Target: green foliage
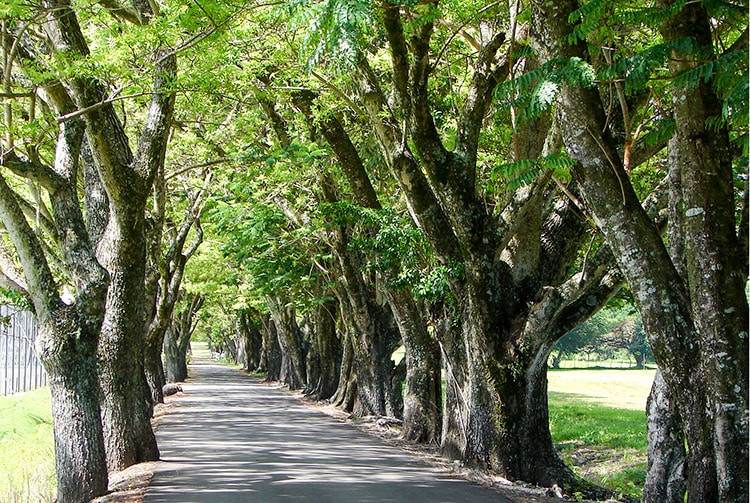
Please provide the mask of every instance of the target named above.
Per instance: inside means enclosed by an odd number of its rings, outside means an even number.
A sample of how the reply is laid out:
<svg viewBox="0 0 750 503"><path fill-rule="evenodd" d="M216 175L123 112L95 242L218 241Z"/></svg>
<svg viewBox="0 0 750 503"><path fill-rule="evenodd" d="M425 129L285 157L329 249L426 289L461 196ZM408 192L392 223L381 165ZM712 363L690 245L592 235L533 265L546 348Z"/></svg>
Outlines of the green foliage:
<svg viewBox="0 0 750 503"><path fill-rule="evenodd" d="M555 153L535 159L525 159L501 164L493 169L494 173L500 180L504 181L505 188L513 190L530 183L543 171L550 171L557 176L564 179L568 177L569 169L574 165L574 161L568 157L566 153Z"/></svg>
<svg viewBox="0 0 750 503"><path fill-rule="evenodd" d="M300 56L305 62L308 71L325 61L336 62L332 66L341 70L352 66L355 62L361 47L365 46L364 35L370 32L374 23L374 16L371 2L360 0L290 0L282 8L289 17L289 26L295 30L303 30L299 48Z"/></svg>
<svg viewBox="0 0 750 503"><path fill-rule="evenodd" d="M578 58L550 60L539 68L522 74L515 78L502 83L495 89L495 96L501 106L516 106L520 111L518 119L521 123L533 120L540 116L552 106L562 85L590 87L595 84L597 76L595 70L589 63Z"/></svg>

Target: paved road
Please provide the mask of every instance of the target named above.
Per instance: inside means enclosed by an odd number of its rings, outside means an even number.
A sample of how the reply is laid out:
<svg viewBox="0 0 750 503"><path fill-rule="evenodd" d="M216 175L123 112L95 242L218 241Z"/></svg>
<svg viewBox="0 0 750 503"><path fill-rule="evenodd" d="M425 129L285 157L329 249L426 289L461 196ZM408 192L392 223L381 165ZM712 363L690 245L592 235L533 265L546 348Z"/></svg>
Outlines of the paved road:
<svg viewBox="0 0 750 503"><path fill-rule="evenodd" d="M371 436L303 404L284 391L270 387L236 369L198 358L191 367L191 377L183 387L185 393L177 398L178 406L162 418L156 430L162 458L145 498L146 503L171 502L244 502L387 503L391 502L432 503L511 503L491 489L445 475L414 457Z"/></svg>

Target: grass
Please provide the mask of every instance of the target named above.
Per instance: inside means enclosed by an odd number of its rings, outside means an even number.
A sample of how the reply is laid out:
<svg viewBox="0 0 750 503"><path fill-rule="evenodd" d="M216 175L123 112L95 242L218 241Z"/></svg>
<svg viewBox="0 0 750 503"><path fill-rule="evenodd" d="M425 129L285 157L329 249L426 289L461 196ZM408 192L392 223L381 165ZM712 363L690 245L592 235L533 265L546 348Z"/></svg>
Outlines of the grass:
<svg viewBox="0 0 750 503"><path fill-rule="evenodd" d="M581 476L612 489L640 499L645 478L647 449L645 404L654 374L653 370L586 369L550 371L548 375L550 427L553 439L562 457Z"/></svg>
<svg viewBox="0 0 750 503"><path fill-rule="evenodd" d="M7 397L0 397L0 474L0 501L11 503L52 501L55 491L53 432L51 414L49 388L41 388L36 390Z"/></svg>

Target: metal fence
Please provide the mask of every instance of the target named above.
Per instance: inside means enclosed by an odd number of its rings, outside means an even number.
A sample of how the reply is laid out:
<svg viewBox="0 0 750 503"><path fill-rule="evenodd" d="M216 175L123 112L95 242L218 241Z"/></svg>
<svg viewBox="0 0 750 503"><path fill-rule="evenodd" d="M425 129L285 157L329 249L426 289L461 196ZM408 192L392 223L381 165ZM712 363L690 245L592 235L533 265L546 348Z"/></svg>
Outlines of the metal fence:
<svg viewBox="0 0 750 503"><path fill-rule="evenodd" d="M47 384L47 375L35 352L34 345L37 329L36 321L32 313L13 306L4 305L0 307L0 360L0 390L4 396L18 392L27 391Z"/></svg>

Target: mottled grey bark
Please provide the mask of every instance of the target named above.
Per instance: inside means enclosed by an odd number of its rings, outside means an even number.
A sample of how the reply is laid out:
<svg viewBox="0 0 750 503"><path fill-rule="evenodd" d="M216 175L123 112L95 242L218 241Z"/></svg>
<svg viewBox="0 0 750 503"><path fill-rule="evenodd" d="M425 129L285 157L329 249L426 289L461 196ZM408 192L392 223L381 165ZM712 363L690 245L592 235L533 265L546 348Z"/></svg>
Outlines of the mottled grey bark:
<svg viewBox="0 0 750 503"><path fill-rule="evenodd" d="M107 469L99 401L96 352L109 276L96 259L79 204L77 188L80 154L83 135L83 123L79 120L72 120L60 125L54 164L50 167L21 157L13 151L3 153L0 164L20 176L35 180L48 192L53 211L38 209L54 219L49 223L52 239L56 239L63 258L61 265L75 287L75 302L67 306L61 299L61 289L54 279L43 250L43 244L38 233L30 227L23 213L20 196L12 191L3 174L0 178L0 217L24 272L17 271L14 260L2 260L3 287L16 291L31 302L39 327L35 343L37 352L49 375L55 442L55 456L58 502L87 501L107 491ZM42 87L47 104L58 113L67 113L75 108L60 82L49 80ZM23 53L23 64L36 65L30 53Z"/></svg>
<svg viewBox="0 0 750 503"><path fill-rule="evenodd" d="M686 489L685 474L685 464L686 458L684 434L678 411L660 371L657 371L655 378L647 403L646 409L648 420L647 428L648 432L648 464L646 481L644 485L642 503L683 503Z"/></svg>
<svg viewBox="0 0 750 503"><path fill-rule="evenodd" d="M163 163L174 103L174 93L163 90L176 72L175 55L155 50L154 91L146 122L138 142L138 151L133 154L121 122L111 103L106 103L108 91L101 81L79 74L66 76L66 85L77 108L85 111L86 136L93 160L108 196L110 218L97 247L97 258L110 274L105 315L99 340L100 385L102 389L102 416L109 470L119 470L138 462L158 459L158 450L150 423L151 407L143 363L145 280L145 247L144 210L156 169ZM46 21L44 28L53 51L64 53L71 58L85 58L90 52L75 15L67 0L47 0L45 4ZM142 17L146 20L155 13L149 12Z"/></svg>

